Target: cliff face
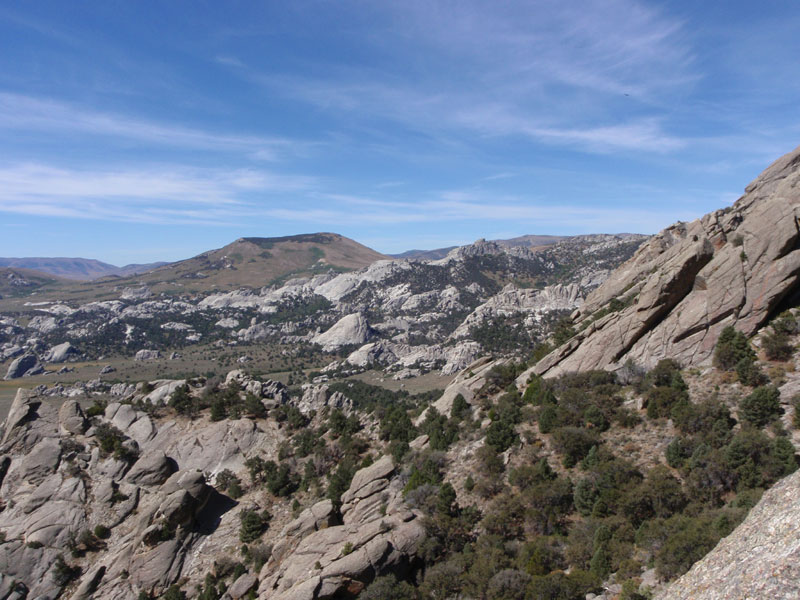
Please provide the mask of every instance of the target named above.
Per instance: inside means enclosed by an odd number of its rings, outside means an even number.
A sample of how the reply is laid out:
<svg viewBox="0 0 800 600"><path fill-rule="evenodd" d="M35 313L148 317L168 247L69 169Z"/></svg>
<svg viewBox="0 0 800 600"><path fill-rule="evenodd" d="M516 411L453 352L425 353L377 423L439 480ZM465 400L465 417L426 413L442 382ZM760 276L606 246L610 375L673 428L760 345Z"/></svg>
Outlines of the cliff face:
<svg viewBox="0 0 800 600"><path fill-rule="evenodd" d="M767 491L742 524L713 550L659 596L657 600L730 600L746 598L798 598L800 590L800 471L786 478Z"/></svg>
<svg viewBox="0 0 800 600"><path fill-rule="evenodd" d="M800 154L799 147L776 161L746 188L744 195L728 208L716 211L690 223L678 223L664 230L645 244L588 297L584 305L571 316L578 334L537 363L535 372L549 377L568 372L614 367L629 360L650 368L663 358L673 358L685 365L701 363L709 359L721 330L731 324L750 336L773 315L786 297L796 292L800 268Z"/></svg>

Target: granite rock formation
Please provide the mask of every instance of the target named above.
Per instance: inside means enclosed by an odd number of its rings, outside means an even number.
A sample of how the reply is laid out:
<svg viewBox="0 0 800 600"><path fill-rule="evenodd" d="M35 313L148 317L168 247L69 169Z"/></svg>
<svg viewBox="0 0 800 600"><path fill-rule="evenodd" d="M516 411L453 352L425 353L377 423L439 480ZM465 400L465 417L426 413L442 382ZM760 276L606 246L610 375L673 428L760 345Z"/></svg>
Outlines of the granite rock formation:
<svg viewBox="0 0 800 600"><path fill-rule="evenodd" d="M730 207L716 211L690 223L678 223L664 230L640 247L633 257L613 272L605 282L589 295L571 319L578 333L539 362L533 370L548 377L568 372L602 368L612 369L629 360L646 367L653 367L661 358L673 358L684 364L701 364L710 359L718 336L724 327L731 325L751 336L780 309L782 303L796 294L800 267L800 152L799 148L776 161L745 189L745 194Z"/></svg>
<svg viewBox="0 0 800 600"><path fill-rule="evenodd" d="M760 501L750 512L744 522L685 574L657 596L658 600L724 600L780 598L800 598L800 471L778 483L766 492Z"/></svg>

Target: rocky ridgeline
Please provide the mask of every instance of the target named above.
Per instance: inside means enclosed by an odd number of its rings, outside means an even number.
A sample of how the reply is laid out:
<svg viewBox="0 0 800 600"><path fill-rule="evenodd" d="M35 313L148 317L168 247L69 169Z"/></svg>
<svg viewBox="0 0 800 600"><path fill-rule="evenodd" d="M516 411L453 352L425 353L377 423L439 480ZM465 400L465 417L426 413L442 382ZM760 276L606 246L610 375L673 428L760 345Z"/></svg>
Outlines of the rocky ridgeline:
<svg viewBox="0 0 800 600"><path fill-rule="evenodd" d="M19 390L0 436L0 532L0 598L54 598L68 590L72 598L136 598L142 590L159 595L176 581L201 583L204 574L215 569L214 561L239 552L239 513L253 507L250 495L238 502L216 491L208 482L225 469L244 476L244 460L254 456L275 457L285 434L273 420L240 419L211 422L207 418L158 420L128 404L109 403L103 414L90 420L75 400L67 400L58 407L36 392ZM261 597L310 600L356 593L377 575L417 568L416 551L425 534L418 511L407 509L391 458L385 457L356 473L338 511L329 500L315 503L268 537L274 548L260 572L246 572L232 583L225 598L235 600L256 589ZM267 409L289 401L285 388L276 382L259 382L235 370L227 378L259 396ZM320 386L307 386L296 406L310 415L328 405L349 411L347 399ZM135 391L131 399L158 402L164 389L174 389L179 382L154 382L156 388L147 395ZM81 574L65 588L64 570L78 566ZM107 446L109 427L117 438L113 450ZM99 527L108 533L99 539L90 533Z"/></svg>
<svg viewBox="0 0 800 600"><path fill-rule="evenodd" d="M0 359L5 360L33 355L41 367L82 356L92 359L110 351L125 353L143 352L142 359L152 359L172 345L278 343L315 345L325 352L360 347L347 364L359 368L375 365L397 371L406 369L441 370L447 375L459 371L486 350L471 335L475 328L488 327L502 319L516 319L513 325L524 339L521 347L528 347L531 339L545 337L556 315L579 308L586 294L602 282L611 270L631 255L645 237L629 235L602 235L571 238L543 249L504 246L483 240L451 251L445 258L433 261L403 260L380 260L359 271L291 279L282 285L220 293L200 293L182 297L156 296L145 286L119 289L119 298L73 306L58 302L29 304L32 316L27 323L10 315L0 317ZM16 366L5 375L9 378L42 373L40 369L24 370ZM536 290L520 287L532 281L538 282Z"/></svg>
<svg viewBox="0 0 800 600"><path fill-rule="evenodd" d="M551 377L567 372L603 368L614 368L629 360L646 367L653 367L661 358L673 358L685 365L702 363L709 360L721 330L729 324L751 336L780 309L782 302L796 295L800 269L800 152L799 148L775 162L747 187L744 195L728 208L716 211L690 223L679 223L664 230L639 248L633 257L610 275L571 316L578 334L538 363L533 371Z"/></svg>

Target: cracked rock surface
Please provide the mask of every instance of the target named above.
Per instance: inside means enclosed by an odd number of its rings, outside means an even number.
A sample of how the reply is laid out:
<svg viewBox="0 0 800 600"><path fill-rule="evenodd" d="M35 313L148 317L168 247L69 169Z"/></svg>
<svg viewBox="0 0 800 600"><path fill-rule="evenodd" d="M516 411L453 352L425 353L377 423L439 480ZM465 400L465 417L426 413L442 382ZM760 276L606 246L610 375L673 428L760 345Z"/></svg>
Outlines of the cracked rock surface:
<svg viewBox="0 0 800 600"><path fill-rule="evenodd" d="M630 360L649 369L664 358L673 358L684 364L702 364L711 358L717 338L724 327L731 325L751 336L774 315L784 300L796 293L800 269L800 152L799 148L776 161L746 188L745 194L730 207L710 213L690 223L678 223L664 230L640 247L633 257L612 273L572 315L577 334L538 363L531 371L551 378L567 372L604 368L613 369ZM525 372L518 381L524 384L531 372Z"/></svg>

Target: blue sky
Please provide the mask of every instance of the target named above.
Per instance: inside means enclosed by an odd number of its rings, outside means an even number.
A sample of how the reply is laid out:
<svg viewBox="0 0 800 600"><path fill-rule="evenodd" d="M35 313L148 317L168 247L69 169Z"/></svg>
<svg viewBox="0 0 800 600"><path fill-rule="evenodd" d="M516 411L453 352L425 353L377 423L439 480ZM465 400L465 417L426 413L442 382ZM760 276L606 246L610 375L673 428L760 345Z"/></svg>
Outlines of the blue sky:
<svg viewBox="0 0 800 600"><path fill-rule="evenodd" d="M7 2L0 4L0 256L87 256L118 264L185 258L244 236L272 236L335 230L386 253L467 243L481 237L626 231L653 233L677 220L689 220L731 203L763 168L800 143L800 4L789 2L495 1L378 1L176 2Z"/></svg>

